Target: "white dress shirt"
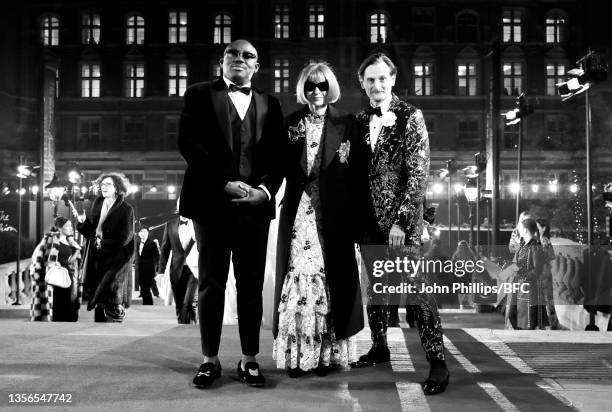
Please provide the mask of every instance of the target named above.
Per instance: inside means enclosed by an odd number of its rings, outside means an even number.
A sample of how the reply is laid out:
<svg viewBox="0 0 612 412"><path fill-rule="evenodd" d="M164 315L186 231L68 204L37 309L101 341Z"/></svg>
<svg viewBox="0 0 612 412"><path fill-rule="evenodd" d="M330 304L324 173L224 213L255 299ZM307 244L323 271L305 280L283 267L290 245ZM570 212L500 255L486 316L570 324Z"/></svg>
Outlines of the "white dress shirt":
<svg viewBox="0 0 612 412"><path fill-rule="evenodd" d="M179 225L178 230L179 238L184 251L187 247L190 241L195 238L192 220L187 218L187 224L180 224L180 219L184 219L181 217L179 220Z"/></svg>
<svg viewBox="0 0 612 412"><path fill-rule="evenodd" d="M245 94L239 91L228 91L228 95L235 108L238 113L239 117L243 120L250 105L252 98L252 91L247 94ZM232 84L235 84L224 76L223 77L224 81L228 87ZM250 82L246 84L238 87L252 87Z"/></svg>
<svg viewBox="0 0 612 412"><path fill-rule="evenodd" d="M374 115L370 115L369 129L370 133L370 144L372 152L374 152L379 135L383 125L382 117ZM392 98L389 98L380 104L381 111L383 115L388 111Z"/></svg>
<svg viewBox="0 0 612 412"><path fill-rule="evenodd" d="M100 217L98 225L96 229L96 235L101 238L103 237L102 230L102 226L106 218L108 213L112 207L115 202L116 198L105 198L102 205Z"/></svg>

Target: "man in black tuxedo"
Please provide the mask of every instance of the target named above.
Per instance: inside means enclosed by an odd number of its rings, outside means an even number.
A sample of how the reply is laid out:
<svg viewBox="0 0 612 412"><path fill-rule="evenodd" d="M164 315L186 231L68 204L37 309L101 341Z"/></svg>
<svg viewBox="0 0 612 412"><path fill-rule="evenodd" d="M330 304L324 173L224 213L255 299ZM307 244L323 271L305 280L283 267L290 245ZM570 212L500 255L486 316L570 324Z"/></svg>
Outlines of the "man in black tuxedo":
<svg viewBox="0 0 612 412"><path fill-rule="evenodd" d="M220 376L221 368L218 357L224 306L224 295L231 253L236 281L239 330L243 358L238 364L238 376L247 385L259 387L266 383L255 358L259 350L259 336L262 314L262 296L269 225L275 214L274 196L282 180L282 170L283 118L278 100L249 85L252 77L259 69L257 50L246 40L236 40L227 46L220 62L223 76L216 81L194 84L185 93L179 131L179 150L187 163L181 195L180 214L193 220L199 255L199 300L198 309L204 360L193 381L196 387L208 387Z"/></svg>
<svg viewBox="0 0 612 412"><path fill-rule="evenodd" d="M179 324L188 324L196 322L196 317L194 305L194 300L197 289L197 280L193 273L186 263L187 256L195 245L193 230L193 226L190 220L181 216L177 216L166 223L164 229L161 248L159 267L160 272L164 271L168 262L170 252L172 252L172 257L169 271L170 283L176 308L176 313Z"/></svg>
<svg viewBox="0 0 612 412"><path fill-rule="evenodd" d="M149 239L149 227L142 227L139 232L139 241L137 245L137 251L135 269L140 288L143 301L143 305L153 305L152 289L154 280L156 273L156 268L160 254L156 244L153 240Z"/></svg>

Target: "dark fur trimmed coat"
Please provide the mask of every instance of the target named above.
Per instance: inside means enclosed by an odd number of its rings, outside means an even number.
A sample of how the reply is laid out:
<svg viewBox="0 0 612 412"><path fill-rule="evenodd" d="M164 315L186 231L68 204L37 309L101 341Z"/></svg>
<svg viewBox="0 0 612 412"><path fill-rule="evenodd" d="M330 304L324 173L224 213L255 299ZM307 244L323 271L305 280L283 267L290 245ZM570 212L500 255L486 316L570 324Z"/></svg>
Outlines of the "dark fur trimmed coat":
<svg viewBox="0 0 612 412"><path fill-rule="evenodd" d="M132 267L135 249L134 234L134 214L132 206L125 202L122 196L118 196L115 202L110 209L102 225L101 249L95 248L96 230L100 217L104 197L99 197L95 200L85 222L76 224L78 231L85 237L87 249L83 264L83 275L84 293L89 300L88 305L88 310L92 310L97 303L130 306L131 302L131 291Z"/></svg>
<svg viewBox="0 0 612 412"><path fill-rule="evenodd" d="M48 285L45 281L46 271L50 262L50 256L59 254L60 235L58 231L52 231L45 234L43 239L33 252L30 268L30 275L32 279L32 301L30 311L32 321L51 321L53 317L53 286ZM78 262L80 255L80 249L76 243L70 242L73 253L71 259L72 263L69 272L72 278L71 291L71 303L76 306L80 306L82 299L82 286Z"/></svg>

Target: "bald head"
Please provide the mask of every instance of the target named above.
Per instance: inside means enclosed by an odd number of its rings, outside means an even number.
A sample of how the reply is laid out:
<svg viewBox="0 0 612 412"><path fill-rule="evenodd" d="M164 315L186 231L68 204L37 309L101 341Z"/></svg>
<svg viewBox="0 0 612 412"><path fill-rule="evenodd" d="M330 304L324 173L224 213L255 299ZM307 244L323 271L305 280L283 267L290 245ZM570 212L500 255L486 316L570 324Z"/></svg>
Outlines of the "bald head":
<svg viewBox="0 0 612 412"><path fill-rule="evenodd" d="M259 69L258 56L257 51L251 43L242 39L238 39L229 44L226 48L221 63L224 77L239 85L244 85L250 82L252 77Z"/></svg>

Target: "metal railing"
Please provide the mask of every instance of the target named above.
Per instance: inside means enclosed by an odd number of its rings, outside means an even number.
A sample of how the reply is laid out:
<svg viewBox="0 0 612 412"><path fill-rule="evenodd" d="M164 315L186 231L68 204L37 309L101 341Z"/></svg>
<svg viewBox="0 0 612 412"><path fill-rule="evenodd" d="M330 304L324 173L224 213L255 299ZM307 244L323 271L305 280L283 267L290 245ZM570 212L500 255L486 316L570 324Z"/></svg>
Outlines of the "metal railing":
<svg viewBox="0 0 612 412"><path fill-rule="evenodd" d="M20 305L26 307L30 304L31 298L31 279L29 275L29 270L30 258L26 259L23 259L19 262L21 275L18 282L16 282L17 262L11 262L0 265L0 307L10 306L17 301L17 283L19 286L19 301Z"/></svg>

